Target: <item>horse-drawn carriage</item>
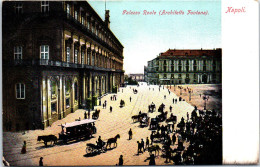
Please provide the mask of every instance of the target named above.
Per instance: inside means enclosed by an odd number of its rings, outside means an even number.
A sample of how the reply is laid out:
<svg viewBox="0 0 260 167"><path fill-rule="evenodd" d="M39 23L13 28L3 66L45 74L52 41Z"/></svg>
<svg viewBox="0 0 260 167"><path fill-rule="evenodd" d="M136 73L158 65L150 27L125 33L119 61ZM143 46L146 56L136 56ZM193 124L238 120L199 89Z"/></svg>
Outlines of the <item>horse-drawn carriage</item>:
<svg viewBox="0 0 260 167"><path fill-rule="evenodd" d="M104 142L103 141L101 145L97 144L87 143L86 152L88 154L98 153L105 152L107 150L106 147L106 143Z"/></svg>
<svg viewBox="0 0 260 167"><path fill-rule="evenodd" d="M157 128L159 124L159 122L157 118L152 118L150 124L150 129L153 130L157 129Z"/></svg>
<svg viewBox="0 0 260 167"><path fill-rule="evenodd" d="M165 108L165 105L163 103L159 106L158 111L159 112L163 112Z"/></svg>
<svg viewBox="0 0 260 167"><path fill-rule="evenodd" d="M145 116L140 119L140 127L145 127L149 126L150 121L150 117L148 117L147 115Z"/></svg>
<svg viewBox="0 0 260 167"><path fill-rule="evenodd" d="M173 122L175 124L177 121L177 116L173 115L171 115L167 120L166 118L166 123Z"/></svg>
<svg viewBox="0 0 260 167"><path fill-rule="evenodd" d="M83 138L91 138L94 133L96 133L95 120L91 119L84 119L84 120L72 122L71 123L63 124L61 125L62 129L61 133L59 133L59 140L61 140L64 142L62 143L67 143L69 141L75 140L79 140Z"/></svg>
<svg viewBox="0 0 260 167"><path fill-rule="evenodd" d="M148 117L147 114L148 113L139 113L138 115L134 115L132 116L133 122L140 122L144 117Z"/></svg>
<svg viewBox="0 0 260 167"><path fill-rule="evenodd" d="M120 100L120 108L124 107L125 105L125 101L124 100Z"/></svg>
<svg viewBox="0 0 260 167"><path fill-rule="evenodd" d="M165 112L162 111L160 115L157 116L159 122L162 122L166 120L168 112L167 111Z"/></svg>
<svg viewBox="0 0 260 167"><path fill-rule="evenodd" d="M134 94L137 94L138 92L135 88L133 91Z"/></svg>
<svg viewBox="0 0 260 167"><path fill-rule="evenodd" d="M102 140L96 142L96 144L88 143L87 142L86 153L88 154L99 153L107 151L107 149L108 145L111 150L111 145L114 144L114 148L117 147L117 139L121 138L120 137L120 136L118 133L115 137L111 138L108 139L107 142L103 142Z"/></svg>
<svg viewBox="0 0 260 167"><path fill-rule="evenodd" d="M92 118L93 119L97 120L99 118L100 110L101 109L96 109L94 113L93 111Z"/></svg>
<svg viewBox="0 0 260 167"><path fill-rule="evenodd" d="M153 113L156 109L156 107L154 103L152 103L152 104L148 106L148 112L149 112Z"/></svg>

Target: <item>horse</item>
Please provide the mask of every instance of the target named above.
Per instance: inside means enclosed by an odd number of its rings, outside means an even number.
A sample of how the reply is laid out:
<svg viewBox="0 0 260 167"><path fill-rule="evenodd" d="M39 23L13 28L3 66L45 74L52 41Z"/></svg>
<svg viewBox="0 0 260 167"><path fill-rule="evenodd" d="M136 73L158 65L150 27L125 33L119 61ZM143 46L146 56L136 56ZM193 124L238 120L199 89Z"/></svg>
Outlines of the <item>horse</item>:
<svg viewBox="0 0 260 167"><path fill-rule="evenodd" d="M53 145L57 143L57 137L54 135L45 135L43 136L38 136L37 142L38 141L39 141L43 140L45 145L46 148L47 146L47 142L51 142L52 145L53 143Z"/></svg>
<svg viewBox="0 0 260 167"><path fill-rule="evenodd" d="M92 114L92 119L98 119L99 117L100 110L101 109L97 110Z"/></svg>
<svg viewBox="0 0 260 167"><path fill-rule="evenodd" d="M166 123L171 122L177 122L177 117L176 116L173 116L169 117L167 120L166 118Z"/></svg>
<svg viewBox="0 0 260 167"><path fill-rule="evenodd" d="M108 144L111 149L111 144L114 143L114 146L117 147L117 138L120 138L120 135L118 134L113 138L109 138L107 142L106 149L108 146Z"/></svg>
<svg viewBox="0 0 260 167"><path fill-rule="evenodd" d="M139 115L135 115L131 117L133 120L133 122L137 122L139 119Z"/></svg>
<svg viewBox="0 0 260 167"><path fill-rule="evenodd" d="M159 151L162 149L158 146L160 145L153 145L149 147L148 146L148 151L151 155L154 150L155 154L155 156L157 151L159 156Z"/></svg>

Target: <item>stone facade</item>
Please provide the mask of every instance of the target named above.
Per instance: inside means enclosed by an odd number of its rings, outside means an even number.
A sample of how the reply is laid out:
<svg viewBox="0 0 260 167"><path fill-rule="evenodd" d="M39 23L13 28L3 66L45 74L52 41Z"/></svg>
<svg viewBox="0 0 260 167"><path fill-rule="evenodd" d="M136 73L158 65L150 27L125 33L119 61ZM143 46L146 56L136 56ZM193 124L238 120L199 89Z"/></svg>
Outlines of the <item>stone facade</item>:
<svg viewBox="0 0 260 167"><path fill-rule="evenodd" d="M175 49L171 50L165 52L160 54L159 56L152 60L148 62L148 66L144 69L147 76L147 82L153 84L202 84L217 83L221 83L222 75L221 63L222 49L205 50L201 49L202 50L179 50Z"/></svg>
<svg viewBox="0 0 260 167"><path fill-rule="evenodd" d="M123 46L109 28L109 11L106 11L106 18L104 22L86 1L79 1L75 2L69 1L64 2L60 1L5 1L3 4L3 122L4 130L15 131L38 128L44 128L51 125L54 122L65 117L79 108L85 107L88 99L98 98L107 93L111 92L113 88L117 87L124 82L123 58Z"/></svg>

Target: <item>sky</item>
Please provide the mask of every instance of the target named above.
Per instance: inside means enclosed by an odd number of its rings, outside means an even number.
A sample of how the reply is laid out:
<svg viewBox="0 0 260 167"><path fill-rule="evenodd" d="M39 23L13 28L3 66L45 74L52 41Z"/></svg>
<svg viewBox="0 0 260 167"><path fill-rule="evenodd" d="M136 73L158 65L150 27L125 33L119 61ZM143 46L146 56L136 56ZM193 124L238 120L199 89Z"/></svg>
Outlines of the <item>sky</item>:
<svg viewBox="0 0 260 167"><path fill-rule="evenodd" d="M208 1L205 0L201 1L196 0L194 1L144 1L123 0L115 1L106 0L106 9L110 11L110 28L115 35L124 47L123 56L124 54L124 69L126 74L135 73L143 73L147 62L157 57L157 55L170 49L206 49L221 48L221 2L212 0ZM105 16L105 1L89 1L90 4L103 20ZM159 15L159 12L164 10L167 11L183 11L185 15ZM207 12L207 15L187 15L188 10ZM141 13L138 15L129 15L123 14L123 10ZM143 10L156 12L156 15L143 15Z"/></svg>

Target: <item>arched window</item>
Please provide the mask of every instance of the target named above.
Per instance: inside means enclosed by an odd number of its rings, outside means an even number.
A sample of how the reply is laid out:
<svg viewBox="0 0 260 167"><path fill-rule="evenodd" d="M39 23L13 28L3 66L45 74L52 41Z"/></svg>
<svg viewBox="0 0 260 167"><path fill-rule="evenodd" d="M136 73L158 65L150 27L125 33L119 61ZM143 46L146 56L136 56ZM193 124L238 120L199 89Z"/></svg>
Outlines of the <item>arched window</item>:
<svg viewBox="0 0 260 167"><path fill-rule="evenodd" d="M57 89L58 89L57 86L57 82L55 80L51 80L51 109L52 113L57 112L57 98L58 94Z"/></svg>
<svg viewBox="0 0 260 167"><path fill-rule="evenodd" d="M75 97L74 95L75 101L76 103L78 100L78 86L77 82L75 82L74 87Z"/></svg>
<svg viewBox="0 0 260 167"><path fill-rule="evenodd" d="M70 98L71 86L71 82L68 80L67 79L65 85L65 89L66 103L66 108L69 108L70 106Z"/></svg>
<svg viewBox="0 0 260 167"><path fill-rule="evenodd" d="M75 49L74 59L74 63L77 64L78 62L78 49Z"/></svg>

